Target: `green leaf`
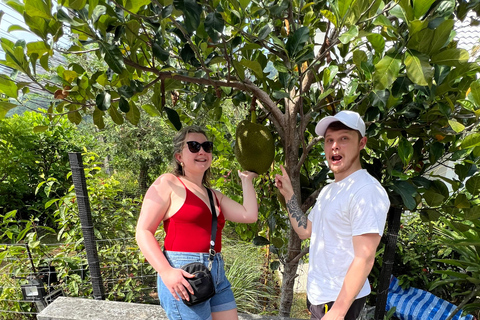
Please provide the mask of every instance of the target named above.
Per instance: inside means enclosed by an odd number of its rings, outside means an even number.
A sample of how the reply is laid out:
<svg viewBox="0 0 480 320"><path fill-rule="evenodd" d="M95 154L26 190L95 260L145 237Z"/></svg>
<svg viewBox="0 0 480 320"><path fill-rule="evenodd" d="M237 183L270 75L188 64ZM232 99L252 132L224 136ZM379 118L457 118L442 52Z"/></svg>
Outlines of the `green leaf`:
<svg viewBox="0 0 480 320"><path fill-rule="evenodd" d="M14 218L15 218L17 211L18 210L13 210L8 212L7 212L3 218L3 222L5 223L8 219L13 217Z"/></svg>
<svg viewBox="0 0 480 320"><path fill-rule="evenodd" d="M418 19L422 17L428 10L435 1L436 0L413 0L413 3L414 17Z"/></svg>
<svg viewBox="0 0 480 320"><path fill-rule="evenodd" d="M131 20L126 23L126 38L128 42L128 43L132 45L138 38L138 36L140 28L140 23L136 20Z"/></svg>
<svg viewBox="0 0 480 320"><path fill-rule="evenodd" d="M101 130L105 128L105 125L103 119L104 112L97 108L95 108L93 114L93 121L96 126Z"/></svg>
<svg viewBox="0 0 480 320"><path fill-rule="evenodd" d="M286 64L282 61L275 61L274 64L275 69L279 72L288 73L288 71L289 71L285 65Z"/></svg>
<svg viewBox="0 0 480 320"><path fill-rule="evenodd" d="M452 48L450 49L443 50L432 56L431 62L435 64L441 65L454 66L460 66L460 65L468 62L469 58L469 54L467 50L463 49Z"/></svg>
<svg viewBox="0 0 480 320"><path fill-rule="evenodd" d="M367 54L363 51L359 50L355 50L353 53L353 60L358 69L362 70L361 69L362 63L367 62L368 60Z"/></svg>
<svg viewBox="0 0 480 320"><path fill-rule="evenodd" d="M163 49L158 43L154 42L152 46L152 51L155 57L159 59L161 61L165 62L168 60L169 56L169 51Z"/></svg>
<svg viewBox="0 0 480 320"><path fill-rule="evenodd" d="M278 237L274 237L271 242L272 242L272 243L276 248L280 248L283 247L284 243L283 239Z"/></svg>
<svg viewBox="0 0 480 320"><path fill-rule="evenodd" d="M0 92L4 93L7 96L11 98L17 99L18 97L18 88L15 82L8 77L4 75L0 75Z"/></svg>
<svg viewBox="0 0 480 320"><path fill-rule="evenodd" d="M51 19L52 17L51 12L51 8L48 4L41 0L25 0L25 12L28 16L33 17L38 17L46 19Z"/></svg>
<svg viewBox="0 0 480 320"><path fill-rule="evenodd" d="M185 63L191 63L191 59L195 59L195 53L189 44L185 44L185 45L180 52L180 56Z"/></svg>
<svg viewBox="0 0 480 320"><path fill-rule="evenodd" d="M151 1L149 0L127 0L125 4L125 8L130 12L137 13L141 7L145 6L151 3Z"/></svg>
<svg viewBox="0 0 480 320"><path fill-rule="evenodd" d="M260 236L256 236L252 241L254 245L259 246L264 246L270 244L270 241L264 237Z"/></svg>
<svg viewBox="0 0 480 320"><path fill-rule="evenodd" d="M459 194L455 199L454 203L455 207L459 208L460 209L470 208L470 203L468 200L467 196L464 194Z"/></svg>
<svg viewBox="0 0 480 320"><path fill-rule="evenodd" d="M239 78L243 81L245 78L245 69L238 61L234 60L233 63L234 68Z"/></svg>
<svg viewBox="0 0 480 320"><path fill-rule="evenodd" d="M82 118L81 114L77 110L75 105L68 105L69 110L70 110L67 116L70 122L71 122L77 125L81 123L82 119Z"/></svg>
<svg viewBox="0 0 480 320"><path fill-rule="evenodd" d="M125 98L121 97L120 96L119 104L119 108L122 112L127 113L129 112L130 108L129 103Z"/></svg>
<svg viewBox="0 0 480 320"><path fill-rule="evenodd" d="M404 165L404 167L408 165L414 153L414 150L412 145L410 141L409 141L403 137L402 137L399 142L398 150L398 154Z"/></svg>
<svg viewBox="0 0 480 320"><path fill-rule="evenodd" d="M33 128L33 132L37 133L44 132L48 130L48 126L36 126Z"/></svg>
<svg viewBox="0 0 480 320"><path fill-rule="evenodd" d="M449 119L448 122L451 127L454 131L458 133L462 132L465 128L465 126L457 121L458 120L453 119Z"/></svg>
<svg viewBox="0 0 480 320"><path fill-rule="evenodd" d="M244 59L243 58L240 62L240 64L253 71L256 77L260 79L263 79L263 71L261 66L259 62L257 61L252 61Z"/></svg>
<svg viewBox="0 0 480 320"><path fill-rule="evenodd" d="M264 40L266 38L271 34L274 29L273 25L270 23L269 23L263 27L260 31L258 35L258 39L260 40Z"/></svg>
<svg viewBox="0 0 480 320"><path fill-rule="evenodd" d="M64 0L66 1L62 4L66 7L76 10L82 10L85 6L87 2L87 0Z"/></svg>
<svg viewBox="0 0 480 320"><path fill-rule="evenodd" d="M111 96L109 92L101 92L103 93L99 93L96 97L96 104L99 110L104 111L106 111L109 107L110 109L111 101Z"/></svg>
<svg viewBox="0 0 480 320"><path fill-rule="evenodd" d="M183 127L182 126L179 115L178 114L176 111L170 108L166 107L164 107L164 109L167 114L167 116L169 120L174 126L177 130L179 130Z"/></svg>
<svg viewBox="0 0 480 320"><path fill-rule="evenodd" d="M342 34L339 38L342 44L346 44L350 42L358 36L359 32L358 26L354 25L350 27L349 30ZM382 38L383 40L383 37Z"/></svg>
<svg viewBox="0 0 480 320"><path fill-rule="evenodd" d="M9 33L16 31L20 31L29 32L29 30L28 29L18 25L10 25L7 30L8 34Z"/></svg>
<svg viewBox="0 0 480 320"><path fill-rule="evenodd" d="M69 70L65 70L63 73L63 78L66 82L70 83L75 79L79 76L78 75L75 71Z"/></svg>
<svg viewBox="0 0 480 320"><path fill-rule="evenodd" d="M416 188L406 181L395 181L393 186L392 187L393 191L400 195L406 208L410 210L414 210L416 206L415 196L417 193Z"/></svg>
<svg viewBox="0 0 480 320"><path fill-rule="evenodd" d="M201 6L194 0L183 0L185 1L178 0L174 0L174 4L175 8L179 8L184 13L185 17L184 23L186 28L189 33L193 33L197 29L200 24L201 16L203 10Z"/></svg>
<svg viewBox="0 0 480 320"><path fill-rule="evenodd" d="M466 189L473 195L477 195L480 190L480 176L473 176L467 180L466 185Z"/></svg>
<svg viewBox="0 0 480 320"><path fill-rule="evenodd" d="M223 31L225 23L221 14L217 12L210 12L205 19L204 26L205 24L205 30L210 37L212 39L213 43L217 43L219 38L219 33L221 34Z"/></svg>
<svg viewBox="0 0 480 320"><path fill-rule="evenodd" d="M440 206L443 202L445 198L443 195L432 190L427 190L424 194L424 198L427 203L430 207L435 207Z"/></svg>
<svg viewBox="0 0 480 320"><path fill-rule="evenodd" d="M333 25L337 27L338 26L338 22L336 17L331 11L327 10L320 10L321 16L322 16L328 19Z"/></svg>
<svg viewBox="0 0 480 320"><path fill-rule="evenodd" d="M461 223L461 222L452 221L451 223L453 227L457 229L457 230L461 232L465 232L469 230L471 227L469 225Z"/></svg>
<svg viewBox="0 0 480 320"><path fill-rule="evenodd" d="M124 120L122 116L117 110L115 106L111 106L108 110L109 113L113 121L118 125L120 125L124 123Z"/></svg>
<svg viewBox="0 0 480 320"><path fill-rule="evenodd" d="M50 52L50 47L42 41L37 41L39 42L33 42L27 43L27 55L30 56L35 53L37 53L39 57L43 56L45 53Z"/></svg>
<svg viewBox="0 0 480 320"><path fill-rule="evenodd" d="M136 125L139 123L140 117L140 112L135 103L131 101L129 104L129 110L126 115L125 117L131 124Z"/></svg>
<svg viewBox="0 0 480 320"><path fill-rule="evenodd" d="M131 98L135 93L132 87L127 85L122 85L118 90L118 94L126 98Z"/></svg>
<svg viewBox="0 0 480 320"><path fill-rule="evenodd" d="M426 86L431 84L434 73L434 69L429 63L429 57L424 54L413 52L408 49L405 55L405 62L407 73L408 78L413 82L421 86Z"/></svg>
<svg viewBox="0 0 480 320"><path fill-rule="evenodd" d="M419 20L413 20L415 21L411 21L408 27L409 29L410 35L412 35L421 31L428 28L428 24L429 20L423 20L425 21Z"/></svg>
<svg viewBox="0 0 480 320"><path fill-rule="evenodd" d="M454 21L451 19L445 21L438 26L435 30L428 28L423 29L416 33L412 34L407 45L408 48L424 53L431 56L435 54L443 48L449 39L451 33L453 29Z"/></svg>
<svg viewBox="0 0 480 320"><path fill-rule="evenodd" d="M102 16L106 14L107 10L106 6L102 5L97 5L94 9L92 13L92 21L96 23Z"/></svg>
<svg viewBox="0 0 480 320"><path fill-rule="evenodd" d="M390 87L397 78L400 70L401 65L401 61L400 56L398 52L393 52L388 54L381 60L375 65L375 73L373 78L375 85L375 90L384 90Z"/></svg>
<svg viewBox="0 0 480 320"><path fill-rule="evenodd" d="M18 106L18 105L12 103L1 101L0 102L0 119L3 119L6 115L8 111Z"/></svg>
<svg viewBox="0 0 480 320"><path fill-rule="evenodd" d="M474 206L465 210L464 209L465 215L465 219L473 221L479 219L480 219L480 206Z"/></svg>
<svg viewBox="0 0 480 320"><path fill-rule="evenodd" d="M338 15L339 21L344 20L344 19L348 12L350 12L352 8L352 4L353 6L355 2L355 0L336 0L338 1L334 2L334 6Z"/></svg>
<svg viewBox="0 0 480 320"><path fill-rule="evenodd" d="M442 48L443 48L449 39L452 32L453 31L454 21L453 19L448 19L450 20L447 20L442 23L435 29L434 36L431 40L430 48L429 49L428 54L431 55L435 54L437 52Z"/></svg>
<svg viewBox="0 0 480 320"><path fill-rule="evenodd" d="M46 209L50 207L51 205L60 200L61 199L52 199L48 201L45 204L44 208Z"/></svg>
<svg viewBox="0 0 480 320"><path fill-rule="evenodd" d="M287 92L283 91L275 91L272 93L272 97L277 100L283 99L285 98L289 98L289 94Z"/></svg>
<svg viewBox="0 0 480 320"><path fill-rule="evenodd" d="M367 36L368 41L369 41L374 49L377 53L383 53L385 48L385 41L384 37L380 34L378 34L372 33Z"/></svg>
<svg viewBox="0 0 480 320"><path fill-rule="evenodd" d="M339 69L337 65L330 65L329 67L324 70L323 77L323 85L324 87L328 87L331 82L336 76L338 72L338 68Z"/></svg>
<svg viewBox="0 0 480 320"><path fill-rule="evenodd" d="M142 109L144 109L149 115L153 117L160 116L160 113L156 107L150 104L144 104L146 105L142 105Z"/></svg>
<svg viewBox="0 0 480 320"><path fill-rule="evenodd" d="M473 147L480 146L480 133L474 133L469 135L464 138L461 144L461 148L464 149L472 148Z"/></svg>
<svg viewBox="0 0 480 320"><path fill-rule="evenodd" d="M467 98L474 103L477 108L480 107L480 80L478 80L476 81L471 83L470 88L471 92L468 94Z"/></svg>
<svg viewBox="0 0 480 320"><path fill-rule="evenodd" d="M286 49L290 57L295 57L297 53L301 51L303 48L305 44L309 39L309 32L310 32L309 28L304 26L298 29L291 35L289 37L286 44Z"/></svg>
<svg viewBox="0 0 480 320"><path fill-rule="evenodd" d="M123 60L123 56L120 50L117 46L106 43L100 42L99 44L101 51L104 56L105 61L108 65L115 73L120 74L122 73L125 68L124 62Z"/></svg>

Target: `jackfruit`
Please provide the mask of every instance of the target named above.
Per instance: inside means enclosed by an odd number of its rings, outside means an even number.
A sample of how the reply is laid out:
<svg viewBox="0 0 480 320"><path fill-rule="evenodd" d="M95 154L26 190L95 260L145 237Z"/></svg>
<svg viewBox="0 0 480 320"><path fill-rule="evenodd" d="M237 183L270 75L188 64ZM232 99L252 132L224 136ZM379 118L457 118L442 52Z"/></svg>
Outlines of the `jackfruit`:
<svg viewBox="0 0 480 320"><path fill-rule="evenodd" d="M260 175L266 172L270 167L273 161L275 154L275 149L273 136L267 127L247 120L242 120L236 128L236 141L234 150L236 159L244 170L255 172Z"/></svg>

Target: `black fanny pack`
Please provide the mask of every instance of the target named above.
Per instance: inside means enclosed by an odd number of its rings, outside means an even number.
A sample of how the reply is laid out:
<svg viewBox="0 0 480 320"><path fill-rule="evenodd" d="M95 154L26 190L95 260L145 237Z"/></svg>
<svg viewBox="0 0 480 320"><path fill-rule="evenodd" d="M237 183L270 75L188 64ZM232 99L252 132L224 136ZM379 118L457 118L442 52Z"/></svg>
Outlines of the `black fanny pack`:
<svg viewBox="0 0 480 320"><path fill-rule="evenodd" d="M217 217L214 203L211 190L207 188L208 196L209 196L212 214L212 220L211 237L209 255L209 267L205 266L202 262L193 262L180 267L182 269L191 274L195 274L195 278L185 278L189 283L193 289L194 293L192 295L188 290L189 300L183 299L183 302L188 306L196 305L209 299L215 295L215 288L213 279L210 271L215 254L215 249L214 251L217 226Z"/></svg>

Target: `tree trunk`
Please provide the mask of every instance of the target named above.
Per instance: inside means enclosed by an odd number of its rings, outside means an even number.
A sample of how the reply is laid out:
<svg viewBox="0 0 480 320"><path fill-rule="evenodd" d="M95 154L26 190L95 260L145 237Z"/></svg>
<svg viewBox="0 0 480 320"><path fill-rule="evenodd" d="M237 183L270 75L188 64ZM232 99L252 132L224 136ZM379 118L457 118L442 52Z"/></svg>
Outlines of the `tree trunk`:
<svg viewBox="0 0 480 320"><path fill-rule="evenodd" d="M138 181L141 194L145 194L148 189L149 185L148 178L148 166L143 160L140 165L139 176Z"/></svg>
<svg viewBox="0 0 480 320"><path fill-rule="evenodd" d="M304 255L301 251L301 245L302 241L291 226L288 244L288 250L285 260L281 290L280 305L279 315L285 317L289 318L294 296L294 290L295 278L298 276L297 273L299 258ZM284 144L286 169L289 175L293 189L299 201L301 197L300 176L300 168L298 165L298 155L300 142L296 134L295 125L296 117L291 116L288 120L292 122L289 127L285 128Z"/></svg>
<svg viewBox="0 0 480 320"><path fill-rule="evenodd" d="M297 276L298 263L299 263L298 255L301 254L301 241L295 231L291 227L288 245L288 251L287 256L284 267L282 284L281 288L280 309L279 315L283 317L289 317L290 315L292 305L294 296L294 289L295 279Z"/></svg>

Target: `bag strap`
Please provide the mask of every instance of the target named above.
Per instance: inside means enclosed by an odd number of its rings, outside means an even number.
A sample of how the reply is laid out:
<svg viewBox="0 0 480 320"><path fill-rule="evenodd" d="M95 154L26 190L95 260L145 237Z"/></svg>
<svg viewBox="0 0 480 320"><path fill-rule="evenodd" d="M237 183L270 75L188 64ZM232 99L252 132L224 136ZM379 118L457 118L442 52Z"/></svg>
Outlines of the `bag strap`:
<svg viewBox="0 0 480 320"><path fill-rule="evenodd" d="M213 198L212 193L212 191L208 188L207 187L207 192L209 197L212 214L212 218L211 237L209 255L209 269L211 269L211 267L215 254L215 244L217 229L217 216Z"/></svg>

